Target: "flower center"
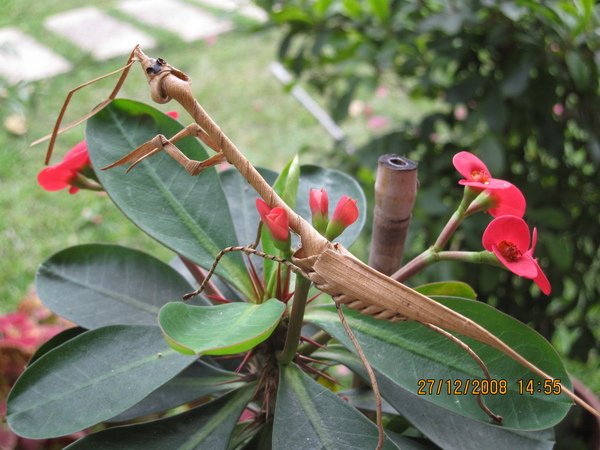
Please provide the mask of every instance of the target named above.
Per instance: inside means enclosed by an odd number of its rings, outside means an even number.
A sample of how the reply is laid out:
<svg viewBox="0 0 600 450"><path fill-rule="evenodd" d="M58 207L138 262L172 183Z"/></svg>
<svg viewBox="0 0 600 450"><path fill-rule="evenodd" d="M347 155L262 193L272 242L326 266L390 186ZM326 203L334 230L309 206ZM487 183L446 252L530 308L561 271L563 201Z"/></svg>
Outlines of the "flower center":
<svg viewBox="0 0 600 450"><path fill-rule="evenodd" d="M521 251L517 247L514 243L503 240L497 246L498 249L503 256L509 261L514 262L518 260L522 255Z"/></svg>
<svg viewBox="0 0 600 450"><path fill-rule="evenodd" d="M482 170L478 170L476 169L471 172L471 179L476 182L487 183L488 183L489 177L489 176L486 171Z"/></svg>

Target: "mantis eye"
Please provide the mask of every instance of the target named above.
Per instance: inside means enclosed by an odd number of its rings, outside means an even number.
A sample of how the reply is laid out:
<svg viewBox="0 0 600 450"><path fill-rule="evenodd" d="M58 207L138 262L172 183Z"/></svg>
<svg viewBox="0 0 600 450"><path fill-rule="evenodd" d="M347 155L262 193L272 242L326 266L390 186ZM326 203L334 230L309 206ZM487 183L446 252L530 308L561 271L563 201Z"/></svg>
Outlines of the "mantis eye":
<svg viewBox="0 0 600 450"><path fill-rule="evenodd" d="M162 66L166 65L166 61L162 58L158 58L151 67L146 68L146 70L147 74L151 75L155 75L161 72L162 68Z"/></svg>

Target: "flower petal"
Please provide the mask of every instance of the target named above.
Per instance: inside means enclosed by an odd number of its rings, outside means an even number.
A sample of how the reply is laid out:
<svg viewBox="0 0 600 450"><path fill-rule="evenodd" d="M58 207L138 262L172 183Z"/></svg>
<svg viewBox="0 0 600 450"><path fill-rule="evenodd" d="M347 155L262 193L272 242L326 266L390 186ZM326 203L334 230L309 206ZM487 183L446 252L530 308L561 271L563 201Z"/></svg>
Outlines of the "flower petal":
<svg viewBox="0 0 600 450"><path fill-rule="evenodd" d="M459 180L459 184L476 188L491 190L501 190L509 188L512 184L507 181L503 180L494 178L490 178L485 182L466 180Z"/></svg>
<svg viewBox="0 0 600 450"><path fill-rule="evenodd" d="M489 171L484 163L478 158L473 154L467 151L463 151L454 155L453 160L453 164L457 171L467 180L471 180L472 178L471 174L475 171L482 172L486 174L491 177Z"/></svg>
<svg viewBox="0 0 600 450"><path fill-rule="evenodd" d="M549 281L545 274L539 265L539 263L534 259L535 264L538 270L537 276L532 280L537 284L540 289L545 295L549 295L551 291L551 286Z"/></svg>
<svg viewBox="0 0 600 450"><path fill-rule="evenodd" d="M82 169L90 164L89 153L88 154L87 144L85 140L83 140L70 149L65 155L61 163L56 164L56 166L61 166L78 171Z"/></svg>
<svg viewBox="0 0 600 450"><path fill-rule="evenodd" d="M495 206L487 210L493 217L497 217L505 215L511 215L519 217L523 217L526 209L526 201L524 196L520 190L514 185L510 184L509 188L490 190L489 192L495 204Z"/></svg>
<svg viewBox="0 0 600 450"><path fill-rule="evenodd" d="M40 171L37 177L39 185L44 189L48 191L57 191L68 187L76 174L73 170L57 165L54 166L46 167Z"/></svg>
<svg viewBox="0 0 600 450"><path fill-rule="evenodd" d="M494 219L487 227L482 236L482 245L486 250L491 251L494 246L498 246L500 242L505 241L514 244L523 256L529 250L530 236L529 229L524 220L516 216L506 215Z"/></svg>
<svg viewBox="0 0 600 450"><path fill-rule="evenodd" d="M533 279L537 276L539 272L537 264L534 258L527 254L523 255L515 261L507 260L502 254L496 245L493 245L492 251L504 266L516 275L526 278Z"/></svg>

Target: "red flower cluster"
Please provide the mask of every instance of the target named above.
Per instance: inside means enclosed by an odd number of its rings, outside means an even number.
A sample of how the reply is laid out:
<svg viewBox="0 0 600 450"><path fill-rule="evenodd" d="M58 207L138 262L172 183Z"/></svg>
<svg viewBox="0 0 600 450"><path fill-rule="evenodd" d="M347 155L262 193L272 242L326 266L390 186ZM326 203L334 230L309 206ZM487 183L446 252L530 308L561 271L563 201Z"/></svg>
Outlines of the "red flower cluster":
<svg viewBox="0 0 600 450"><path fill-rule="evenodd" d="M61 162L43 169L38 175L38 182L41 187L48 191L56 191L69 187L69 193L74 194L80 190L73 184L82 170L90 166L90 161L86 142L84 139L68 151Z"/></svg>
<svg viewBox="0 0 600 450"><path fill-rule="evenodd" d="M327 192L323 188L317 189L312 188L309 193L309 202L312 215L312 222L314 227L329 240L332 240L339 236L344 230L355 222L359 216L359 212L357 206L357 200L353 199L346 195L343 195L338 202L330 221L328 217L328 209L329 205Z"/></svg>
<svg viewBox="0 0 600 450"><path fill-rule="evenodd" d="M544 294L548 295L551 290L550 283L533 255L537 239L537 231L534 227L531 248L529 228L522 218L526 208L526 201L520 190L512 184L504 180L493 178L486 166L481 160L469 152L463 151L455 155L453 159L454 166L464 178L459 184L468 186L485 194L481 203L485 204L489 213L495 218L487 227L482 238L482 242L485 249L494 253L500 262L509 270L517 275L534 280Z"/></svg>

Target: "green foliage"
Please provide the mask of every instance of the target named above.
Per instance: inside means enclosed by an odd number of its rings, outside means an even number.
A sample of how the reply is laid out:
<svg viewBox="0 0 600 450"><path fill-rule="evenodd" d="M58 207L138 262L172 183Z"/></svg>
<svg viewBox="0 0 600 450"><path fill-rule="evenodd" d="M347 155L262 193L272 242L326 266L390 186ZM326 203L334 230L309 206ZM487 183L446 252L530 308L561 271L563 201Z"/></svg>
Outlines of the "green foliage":
<svg viewBox="0 0 600 450"><path fill-rule="evenodd" d="M421 162L421 188L414 213L412 249L407 249L408 257L421 251L435 237L447 212L446 199L457 194L450 188L458 178L450 163L453 153L470 148L486 161L495 176L507 179L522 189L528 202L527 220L541 227L538 255L554 289L549 307L536 289L527 291L511 276L497 276L495 270L482 267L464 269L445 265L420 278L428 282L442 275L466 281L493 304L534 326L546 336L552 336L557 318L565 318L565 326L578 335L565 350L575 357L586 359L600 337L593 308L600 292L600 228L600 192L597 187L597 175L600 164L600 92L599 87L600 55L600 6L594 1L464 0L452 2L438 0L414 1L373 1L335 0L324 2L258 0L271 14L271 21L286 32L280 43L279 57L303 80L307 80L327 99L330 110L338 120L346 117L350 101L382 84L407 94L405 108L416 101L430 100L431 111L422 117L397 123L393 132L375 138L344 162L370 184L372 177L363 167L374 168L377 157L384 153L402 153ZM467 246L478 250L483 223L474 221L458 236Z"/></svg>
<svg viewBox="0 0 600 450"><path fill-rule="evenodd" d="M378 436L376 425L327 386L331 375L320 370L333 360L363 377L363 369L349 351L331 347L313 354L307 347L298 347L293 363L278 359L292 325L294 309L287 306L288 297L259 301L255 291L259 278L240 256L227 255L214 290L224 289L236 298L206 297L201 307L176 301L192 288L173 268L144 253L118 246L88 245L62 250L42 265L37 281L43 302L83 327L60 335L46 345L16 383L8 399L8 424L21 436L44 439L90 428L94 432L70 446L74 449L145 448L218 449L267 448L304 449L308 446L331 448L373 448ZM507 427L492 426L471 395L414 396L420 378L453 379L482 379L481 370L462 349L416 323L393 324L348 312L349 321L382 383L382 393L390 404L385 421L390 424L408 418L414 427L401 436L389 432L384 449L422 447L410 438L417 431L434 443L452 442L458 448L472 442L486 442L479 435L487 435L512 448L543 448L549 433L530 430L551 427L563 418L570 405L562 396L516 395L517 378L538 379L495 350L469 340L464 340L488 363L494 379L507 379L507 396L486 396L485 402L505 415ZM246 192L238 175L211 170L192 178L162 154L143 161L130 175L119 170L97 173L110 197L141 230L207 269L220 248L237 244L249 236L258 222L257 212L238 202L254 203L255 194ZM121 99L90 120L86 134L94 168L104 166L157 133L172 135L181 127L151 107ZM425 293L449 295L435 299L475 320L570 388L568 378L559 356L540 335L489 306L473 300L474 290L460 282L424 285ZM287 171L300 176L288 191L299 212L309 219L308 189L316 184L326 187L334 200L344 192L358 199L360 211L367 209L364 195L354 180L336 171L310 166ZM353 352L328 297L323 299L310 305L304 318L312 331L320 327ZM365 221L363 213L344 239L354 240ZM205 154L199 144L191 142L183 148L199 158ZM450 417L460 432L452 434L439 424ZM386 2L370 2L383 15ZM201 354L226 355L228 359L209 359ZM251 423L238 422L243 410ZM207 299L229 302L215 307ZM277 175L264 171L272 182Z"/></svg>

